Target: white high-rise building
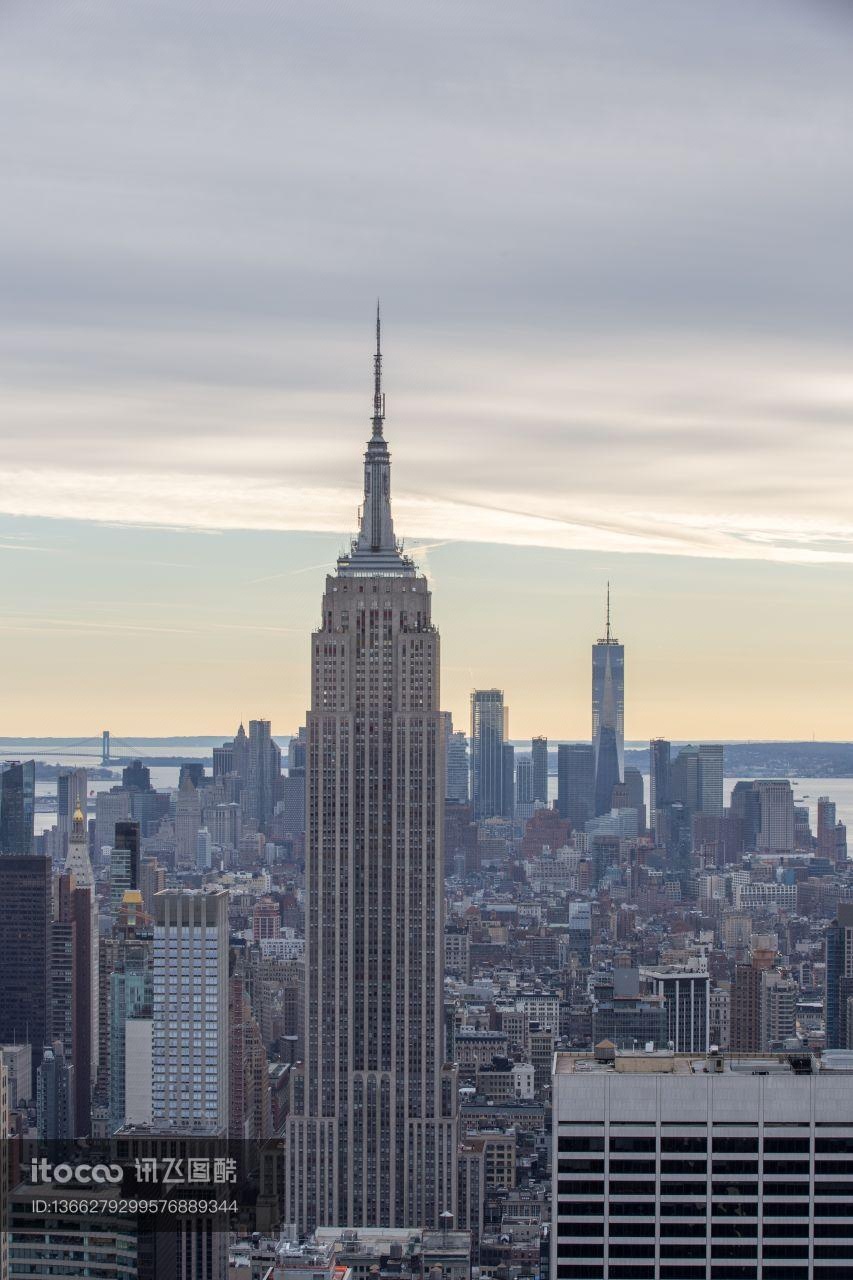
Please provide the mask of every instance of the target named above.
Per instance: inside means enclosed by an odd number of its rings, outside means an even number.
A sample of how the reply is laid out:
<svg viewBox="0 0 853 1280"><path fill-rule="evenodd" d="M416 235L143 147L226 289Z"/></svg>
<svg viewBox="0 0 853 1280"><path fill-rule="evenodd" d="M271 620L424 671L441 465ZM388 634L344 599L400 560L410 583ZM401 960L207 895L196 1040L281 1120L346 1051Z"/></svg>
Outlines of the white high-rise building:
<svg viewBox="0 0 853 1280"><path fill-rule="evenodd" d="M285 1167L285 1219L303 1232L315 1226L438 1227L443 1212L456 1210L456 1072L443 1062L443 952L445 725L439 702L439 636L432 622L429 586L395 539L390 506L390 458L383 432L384 414L377 315L373 431L365 453L364 498L359 535L326 582L321 625L312 638L311 708L307 721L305 1061L294 1073Z"/></svg>
<svg viewBox="0 0 853 1280"><path fill-rule="evenodd" d="M724 750L721 744L701 744L698 749L699 767L699 807L701 812L707 815L722 816L724 811Z"/></svg>
<svg viewBox="0 0 853 1280"><path fill-rule="evenodd" d="M165 890L155 895L151 1109L154 1128L186 1133L195 1130L227 1130L229 1097L228 1060L228 952L227 891L199 892Z"/></svg>
<svg viewBox="0 0 853 1280"><path fill-rule="evenodd" d="M676 1053L705 1053L709 1046L709 1010L710 976L703 962L695 967L684 967L669 965L640 968L641 976L651 987L655 995L663 997L667 1013L668 1039Z"/></svg>
<svg viewBox="0 0 853 1280"><path fill-rule="evenodd" d="M758 841L758 850L785 853L793 852L794 847L794 798L790 782L787 778L780 780L757 780L754 785L759 794L761 819Z"/></svg>

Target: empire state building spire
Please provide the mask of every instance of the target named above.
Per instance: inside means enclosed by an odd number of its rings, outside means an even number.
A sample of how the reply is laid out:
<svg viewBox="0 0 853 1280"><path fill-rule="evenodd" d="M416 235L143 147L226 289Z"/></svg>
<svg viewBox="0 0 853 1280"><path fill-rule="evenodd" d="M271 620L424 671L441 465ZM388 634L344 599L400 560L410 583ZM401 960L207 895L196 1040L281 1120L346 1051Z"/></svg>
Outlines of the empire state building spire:
<svg viewBox="0 0 853 1280"><path fill-rule="evenodd" d="M410 576L416 572L411 559L404 555L394 533L390 497L390 456L384 435L385 397L382 386L381 317L377 301L376 326L376 348L374 356L374 387L372 432L364 457L364 498L360 513L360 530L348 554L338 560L338 572L347 576L386 574Z"/></svg>

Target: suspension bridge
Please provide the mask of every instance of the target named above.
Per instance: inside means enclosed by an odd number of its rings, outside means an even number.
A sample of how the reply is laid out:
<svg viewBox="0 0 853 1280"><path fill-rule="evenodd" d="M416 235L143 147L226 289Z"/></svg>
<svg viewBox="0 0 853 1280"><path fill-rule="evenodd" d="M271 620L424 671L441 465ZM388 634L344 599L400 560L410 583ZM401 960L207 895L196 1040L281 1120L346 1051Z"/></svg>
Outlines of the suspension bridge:
<svg viewBox="0 0 853 1280"><path fill-rule="evenodd" d="M103 730L101 734L76 742L38 749L38 757L73 757L80 760L99 760L102 766L125 765L137 760L152 764L162 763L175 764L198 761L198 756L184 757L177 749L174 756L164 756L159 752L154 756L151 746L142 745L112 736L110 730Z"/></svg>

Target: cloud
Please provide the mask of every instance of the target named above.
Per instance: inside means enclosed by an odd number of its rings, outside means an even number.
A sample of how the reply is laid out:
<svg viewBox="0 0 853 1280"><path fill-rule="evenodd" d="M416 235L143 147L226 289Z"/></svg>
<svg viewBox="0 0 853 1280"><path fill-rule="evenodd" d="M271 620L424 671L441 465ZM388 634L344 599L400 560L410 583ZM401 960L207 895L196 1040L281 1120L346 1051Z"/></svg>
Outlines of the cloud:
<svg viewBox="0 0 853 1280"><path fill-rule="evenodd" d="M722 0L711 9L670 0L597 4L542 0L535 10L487 3L413 5L242 2L167 0L107 7L74 0L57 7L6 3L0 52L0 113L17 123L0 144L5 193L0 216L0 422L0 511L178 528L352 530L368 405L372 298L384 295L389 413L398 531L410 537L807 563L849 563L851 544L853 270L847 250L853 189L849 150L850 89L844 8L782 0Z"/></svg>

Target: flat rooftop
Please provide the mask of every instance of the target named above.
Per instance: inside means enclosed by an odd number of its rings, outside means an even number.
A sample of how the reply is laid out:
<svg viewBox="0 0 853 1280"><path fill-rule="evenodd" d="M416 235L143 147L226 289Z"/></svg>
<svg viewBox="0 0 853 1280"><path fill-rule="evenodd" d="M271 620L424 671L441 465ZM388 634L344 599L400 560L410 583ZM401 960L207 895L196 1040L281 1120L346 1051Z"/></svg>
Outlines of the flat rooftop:
<svg viewBox="0 0 853 1280"><path fill-rule="evenodd" d="M752 1054L712 1053L707 1055L681 1054L663 1050L654 1052L644 1051L605 1054L557 1052L555 1056L555 1075L565 1075L594 1072L615 1072L621 1074L664 1075L741 1074L750 1075L783 1074L811 1074L819 1070L853 1071L853 1054L827 1055L827 1061L823 1062L806 1051L763 1055Z"/></svg>

